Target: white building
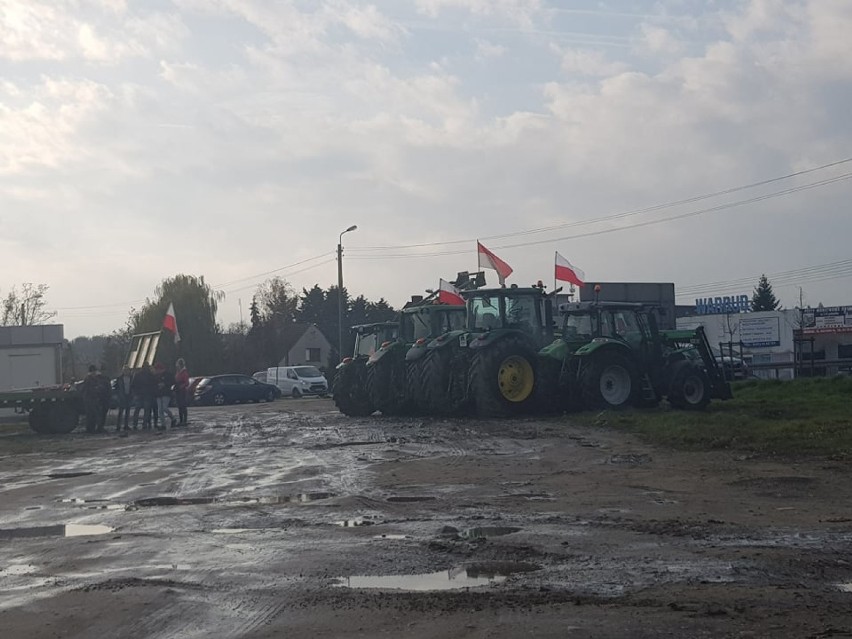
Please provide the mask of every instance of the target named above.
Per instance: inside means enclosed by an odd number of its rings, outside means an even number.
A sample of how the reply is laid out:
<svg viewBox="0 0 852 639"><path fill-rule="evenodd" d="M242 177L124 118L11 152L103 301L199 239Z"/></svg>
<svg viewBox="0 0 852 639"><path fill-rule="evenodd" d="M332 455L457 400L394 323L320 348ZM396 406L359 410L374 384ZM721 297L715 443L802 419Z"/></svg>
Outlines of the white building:
<svg viewBox="0 0 852 639"><path fill-rule="evenodd" d="M795 360L795 331L801 326L801 312L795 309L771 311L699 315L677 318L677 329L690 329L702 325L714 351L719 351L720 345L724 352L728 353L728 344L733 344L733 352L738 355L741 347L744 360L750 365L773 364L792 364ZM794 375L794 367L764 370L754 369L754 374L759 377L769 378L792 379Z"/></svg>

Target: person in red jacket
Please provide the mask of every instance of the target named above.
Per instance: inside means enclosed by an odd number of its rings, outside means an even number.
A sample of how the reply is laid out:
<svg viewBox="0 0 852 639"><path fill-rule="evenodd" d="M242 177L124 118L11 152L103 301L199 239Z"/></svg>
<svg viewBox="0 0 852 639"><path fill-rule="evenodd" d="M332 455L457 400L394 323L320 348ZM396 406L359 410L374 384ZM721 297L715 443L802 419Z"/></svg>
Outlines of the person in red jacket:
<svg viewBox="0 0 852 639"><path fill-rule="evenodd" d="M174 387L179 416L178 426L183 426L187 425L188 415L187 407L189 399L188 397L189 375L183 358L179 358L176 363L175 385Z"/></svg>

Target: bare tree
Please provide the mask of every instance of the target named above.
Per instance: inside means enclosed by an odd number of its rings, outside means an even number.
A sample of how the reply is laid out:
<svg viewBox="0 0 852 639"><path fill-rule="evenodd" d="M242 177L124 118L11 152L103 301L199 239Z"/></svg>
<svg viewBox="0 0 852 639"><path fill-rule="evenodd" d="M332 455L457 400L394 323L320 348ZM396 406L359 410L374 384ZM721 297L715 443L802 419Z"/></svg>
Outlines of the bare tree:
<svg viewBox="0 0 852 639"><path fill-rule="evenodd" d="M56 316L57 312L46 310L46 303L45 296L49 286L44 284L23 283L19 290L14 286L2 301L0 308L0 325L9 326L43 325Z"/></svg>

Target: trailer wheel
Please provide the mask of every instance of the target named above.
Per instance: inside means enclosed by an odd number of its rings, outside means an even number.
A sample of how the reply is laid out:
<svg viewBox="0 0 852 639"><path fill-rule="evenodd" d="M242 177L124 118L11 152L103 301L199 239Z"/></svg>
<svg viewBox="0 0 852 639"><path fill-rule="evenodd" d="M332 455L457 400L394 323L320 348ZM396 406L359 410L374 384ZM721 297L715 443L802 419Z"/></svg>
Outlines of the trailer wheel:
<svg viewBox="0 0 852 639"><path fill-rule="evenodd" d="M49 433L49 420L48 405L40 404L35 406L30 410L28 418L29 425L31 430L36 433L41 434Z"/></svg>
<svg viewBox="0 0 852 639"><path fill-rule="evenodd" d="M64 403L57 403L52 406L49 415L49 432L56 434L67 434L71 432L78 426L79 420L79 412L74 407Z"/></svg>
<svg viewBox="0 0 852 639"><path fill-rule="evenodd" d="M625 407L635 402L638 388L638 378L635 366L630 359L618 352L605 351L592 356L592 361L586 365L585 369L581 375L580 385L584 403L589 408L602 408L617 409Z"/></svg>
<svg viewBox="0 0 852 639"><path fill-rule="evenodd" d="M351 417L362 417L371 415L374 410L366 391L366 372L363 360L355 360L337 369L332 388L333 400L339 411L344 414Z"/></svg>
<svg viewBox="0 0 852 639"><path fill-rule="evenodd" d="M686 410L703 410L710 402L710 383L706 372L701 368L686 361L678 361L672 367L668 396L669 403L674 407Z"/></svg>
<svg viewBox="0 0 852 639"><path fill-rule="evenodd" d="M470 376L470 386L477 414L483 416L505 416L527 410L534 401L534 395L537 379L537 363L535 353L517 338L507 337L484 348L476 353L471 363Z"/></svg>

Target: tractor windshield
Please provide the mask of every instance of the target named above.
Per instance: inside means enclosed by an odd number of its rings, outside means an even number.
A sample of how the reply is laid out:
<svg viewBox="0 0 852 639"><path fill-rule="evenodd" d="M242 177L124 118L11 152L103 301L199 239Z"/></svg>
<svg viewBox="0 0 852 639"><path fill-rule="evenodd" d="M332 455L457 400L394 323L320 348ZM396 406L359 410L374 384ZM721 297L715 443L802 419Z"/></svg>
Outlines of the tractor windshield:
<svg viewBox="0 0 852 639"><path fill-rule="evenodd" d="M597 321L592 321L598 319L594 316L589 314L570 314L565 316L563 328L563 338L568 341L586 341L590 340L595 336Z"/></svg>
<svg viewBox="0 0 852 639"><path fill-rule="evenodd" d="M499 328L501 324L500 319L499 298L486 296L470 298L468 303L469 323L469 327L473 329L484 330Z"/></svg>
<svg viewBox="0 0 852 639"><path fill-rule="evenodd" d="M506 323L508 328L520 329L527 333L532 334L540 327L540 323L537 313L540 298L529 295L522 296L507 297L505 301L506 313Z"/></svg>
<svg viewBox="0 0 852 639"><path fill-rule="evenodd" d="M364 334L366 335L359 334L356 339L355 356L369 356L376 352L377 348L381 345L378 342L378 335L374 333L375 334Z"/></svg>

